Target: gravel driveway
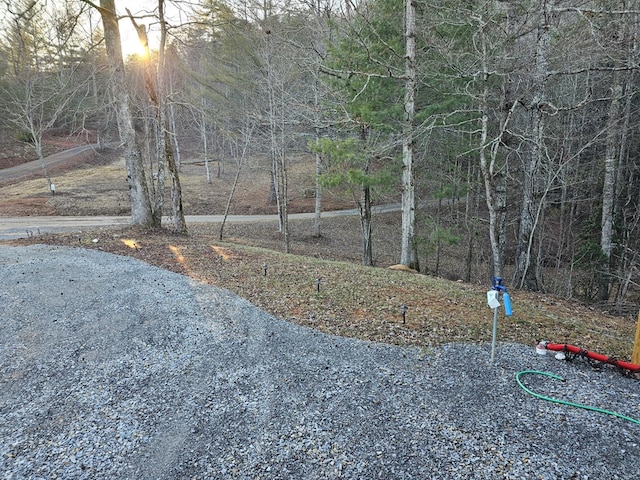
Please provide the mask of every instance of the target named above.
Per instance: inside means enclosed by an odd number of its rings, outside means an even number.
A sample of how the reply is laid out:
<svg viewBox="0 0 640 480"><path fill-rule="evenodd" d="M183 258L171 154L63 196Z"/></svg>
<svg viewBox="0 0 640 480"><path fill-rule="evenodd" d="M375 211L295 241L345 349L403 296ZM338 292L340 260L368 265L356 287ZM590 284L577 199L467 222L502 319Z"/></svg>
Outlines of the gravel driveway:
<svg viewBox="0 0 640 480"><path fill-rule="evenodd" d="M536 391L603 408L636 418L640 418L640 383L607 368L597 372L583 362L568 363L537 355L532 345L499 345L495 364L489 363L489 345L452 345L431 349L401 348L330 336L276 319L230 293L131 259L91 250L44 246L0 247L0 477L4 479L206 479L210 478L319 479L447 479L460 478L625 479L640 478L640 425L613 416L543 401L526 394L516 383L515 374L524 368L549 371L566 377L567 383L533 375L522 379Z"/></svg>

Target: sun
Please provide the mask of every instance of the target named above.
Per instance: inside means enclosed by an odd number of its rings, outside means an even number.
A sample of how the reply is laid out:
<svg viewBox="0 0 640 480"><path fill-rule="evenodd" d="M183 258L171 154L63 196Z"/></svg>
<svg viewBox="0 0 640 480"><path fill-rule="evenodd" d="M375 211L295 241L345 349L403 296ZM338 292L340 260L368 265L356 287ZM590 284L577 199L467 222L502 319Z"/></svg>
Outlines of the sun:
<svg viewBox="0 0 640 480"><path fill-rule="evenodd" d="M131 56L136 56L139 58L146 58L147 52L145 48L141 43L138 38L137 33L132 29L122 28L121 24L121 39L122 53L125 60Z"/></svg>
<svg viewBox="0 0 640 480"><path fill-rule="evenodd" d="M121 14L118 22L120 32L122 53L125 60L131 56L135 56L139 58L146 58L148 54L146 48L141 44L135 27L128 15L130 11L136 19L136 23L147 30L147 35L151 34L149 26L144 25L143 16L147 14L143 11L136 10L142 5L129 5L130 10L125 9ZM127 3L135 3L130 1L123 1L121 7L123 8L127 6Z"/></svg>

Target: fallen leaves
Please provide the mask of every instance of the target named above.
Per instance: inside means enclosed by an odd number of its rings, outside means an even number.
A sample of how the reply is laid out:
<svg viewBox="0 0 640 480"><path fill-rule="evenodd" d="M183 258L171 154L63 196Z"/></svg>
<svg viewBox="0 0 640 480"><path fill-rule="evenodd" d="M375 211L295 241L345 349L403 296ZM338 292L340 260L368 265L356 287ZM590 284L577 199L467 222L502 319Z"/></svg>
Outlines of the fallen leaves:
<svg viewBox="0 0 640 480"><path fill-rule="evenodd" d="M190 276L200 281L228 289L277 317L332 334L394 344L427 347L453 342L490 342L493 313L486 304L486 287L380 268L364 267L356 263L321 259L311 256L284 254L272 249L255 247L265 238L264 225L243 226L245 234L241 243L216 242L211 228L201 229L191 226L192 235L183 236L164 230L139 230L87 232L94 238L100 238L99 246L89 243L87 247L135 257L151 264ZM623 359L630 357L636 324L624 318L608 316L561 299L550 299L534 294L516 291L512 295L515 313L513 317L504 317L500 311L497 340L535 345L540 339L574 344ZM16 243L47 243L77 246L77 235L52 235L22 240ZM144 244L144 248L131 248L122 238L134 238L132 245ZM405 324L400 310L402 303L408 306ZM333 231L336 236L354 235L353 231ZM296 244L296 251L304 251L304 245ZM322 279L319 293L316 281ZM344 252L337 251L336 259Z"/></svg>

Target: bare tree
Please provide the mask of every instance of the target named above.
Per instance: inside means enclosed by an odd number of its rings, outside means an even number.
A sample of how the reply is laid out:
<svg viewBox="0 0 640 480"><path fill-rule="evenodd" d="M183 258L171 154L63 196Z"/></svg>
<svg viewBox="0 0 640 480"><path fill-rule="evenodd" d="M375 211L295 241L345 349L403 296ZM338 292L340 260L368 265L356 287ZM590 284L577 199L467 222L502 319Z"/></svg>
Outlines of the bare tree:
<svg viewBox="0 0 640 480"><path fill-rule="evenodd" d="M549 73L549 57L551 34L550 18L551 14L551 0L541 0L539 7L532 81L532 95L526 107L530 113L530 127L532 131L529 152L523 163L522 192L520 223L517 239L515 269L513 283L516 287L537 290L538 284L532 264L532 252L537 214L538 179L545 155L545 145L544 141L545 127L546 90Z"/></svg>
<svg viewBox="0 0 640 480"><path fill-rule="evenodd" d="M156 195L154 210L155 221L160 223L164 205L165 173L167 168L171 182L171 198L172 216L175 230L181 233L187 233L187 229L182 206L182 197L181 188L168 118L167 86L166 55L165 48L167 36L167 28L164 13L164 0L158 0L158 18L160 25L160 41L158 51L158 60L157 71L152 66L149 42L146 27L138 24L130 11L126 10L138 34L139 40L146 50L145 63L145 86L154 111L158 131L158 165Z"/></svg>
<svg viewBox="0 0 640 480"><path fill-rule="evenodd" d="M252 141L255 124L251 123L248 118L244 133L243 131L241 133L239 142L237 139L231 140L236 144L236 148L232 150L237 153L235 160L236 160L236 173L225 208L222 221L220 225L219 235L219 239L223 241L223 232L230 209L238 184L241 172L245 164L249 149L249 146Z"/></svg>
<svg viewBox="0 0 640 480"><path fill-rule="evenodd" d="M114 0L100 0L99 6L88 0L81 0L86 4L90 5L98 10L102 18L105 42L109 63L110 79L109 83L114 100L118 127L120 138L125 150L125 159L127 167L132 221L133 225L150 226L159 226L159 221L154 217L147 184L147 180L137 134L133 124L133 119L129 95L125 78L125 74L118 20Z"/></svg>
<svg viewBox="0 0 640 480"><path fill-rule="evenodd" d="M415 98L417 81L416 70L416 0L405 0L405 48L404 105L405 115L402 132L403 162L402 185L402 224L401 253L400 264L419 271L418 257L416 249L415 228L415 206L414 167L414 150L415 144L414 140L415 130L414 124L415 110Z"/></svg>
<svg viewBox="0 0 640 480"><path fill-rule="evenodd" d="M33 2L14 5L15 10L10 10L7 44L4 49L9 61L9 68L2 89L5 100L2 105L4 121L10 123L21 132L19 138L33 146L37 158L41 164L43 173L53 194L55 188L44 161L43 150L43 136L55 127L64 126L74 115L73 111L83 103L82 98L89 94L87 86L91 76L82 70L79 63L69 61L74 54L67 49L67 44L80 39L74 38L78 19L83 14L82 9L78 10L49 11Z"/></svg>

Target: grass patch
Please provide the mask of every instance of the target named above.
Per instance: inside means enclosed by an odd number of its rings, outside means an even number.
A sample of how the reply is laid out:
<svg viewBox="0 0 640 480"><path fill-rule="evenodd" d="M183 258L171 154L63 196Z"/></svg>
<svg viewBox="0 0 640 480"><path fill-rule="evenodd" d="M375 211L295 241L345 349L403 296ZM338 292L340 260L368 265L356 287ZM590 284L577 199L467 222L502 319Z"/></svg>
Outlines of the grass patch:
<svg viewBox="0 0 640 480"><path fill-rule="evenodd" d="M118 254L132 256L154 265L187 275L199 281L228 289L277 317L331 334L399 345L410 345L422 348L426 356L432 347L451 342L490 342L493 313L486 304L486 287L376 267L364 267L355 263L288 254L247 244L248 239L243 239L243 243L218 241L211 228L201 229L193 227L191 236L177 235L164 230L144 231L137 229L104 230L84 233L80 243L84 248L96 248ZM517 342L533 346L540 340L574 344L623 359L631 357L636 322L624 318L609 316L573 302L525 292L511 291L514 315L506 318L500 310L498 339L502 342ZM36 242L75 246L79 244L77 234L40 237L13 242L21 244ZM136 248L129 247L124 240L136 238ZM401 309L402 303L408 307L404 324Z"/></svg>

